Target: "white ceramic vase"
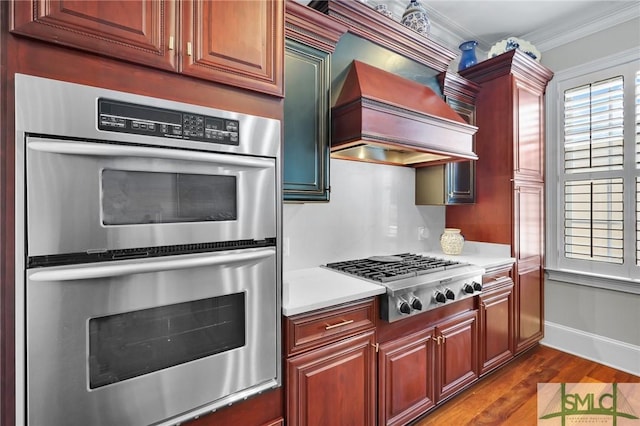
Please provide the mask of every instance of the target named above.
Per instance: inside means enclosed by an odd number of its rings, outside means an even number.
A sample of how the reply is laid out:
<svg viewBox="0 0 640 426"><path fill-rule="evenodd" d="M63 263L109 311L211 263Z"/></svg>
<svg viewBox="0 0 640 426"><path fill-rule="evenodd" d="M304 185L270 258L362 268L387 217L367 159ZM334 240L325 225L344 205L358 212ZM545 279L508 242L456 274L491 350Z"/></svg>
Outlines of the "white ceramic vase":
<svg viewBox="0 0 640 426"><path fill-rule="evenodd" d="M463 248L464 242L464 238L462 234L460 229L454 228L445 228L443 234L441 235L440 242L443 253L450 255L457 255L461 254Z"/></svg>

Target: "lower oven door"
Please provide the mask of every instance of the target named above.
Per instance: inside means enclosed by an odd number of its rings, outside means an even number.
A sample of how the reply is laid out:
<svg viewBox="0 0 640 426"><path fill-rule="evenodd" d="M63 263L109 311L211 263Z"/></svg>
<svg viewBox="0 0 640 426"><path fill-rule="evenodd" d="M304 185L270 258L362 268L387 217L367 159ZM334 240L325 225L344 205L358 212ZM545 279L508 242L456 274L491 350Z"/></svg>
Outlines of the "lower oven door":
<svg viewBox="0 0 640 426"><path fill-rule="evenodd" d="M140 425L177 423L280 384L280 342L276 271L276 249L263 248L81 265L32 269L27 271L27 413L30 425Z"/></svg>

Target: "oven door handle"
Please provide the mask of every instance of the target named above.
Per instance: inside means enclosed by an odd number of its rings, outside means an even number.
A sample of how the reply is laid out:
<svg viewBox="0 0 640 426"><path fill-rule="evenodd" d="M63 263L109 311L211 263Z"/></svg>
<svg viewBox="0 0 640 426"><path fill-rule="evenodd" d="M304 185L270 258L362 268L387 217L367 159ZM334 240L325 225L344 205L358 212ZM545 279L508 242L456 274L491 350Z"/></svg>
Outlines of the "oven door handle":
<svg viewBox="0 0 640 426"><path fill-rule="evenodd" d="M206 162L236 166L259 168L268 168L273 166L273 160L271 159L205 152L199 151L179 150L163 148L86 142L54 141L29 141L27 145L29 149L37 151L63 154L93 156L134 157L139 157Z"/></svg>
<svg viewBox="0 0 640 426"><path fill-rule="evenodd" d="M157 272L217 265L226 265L236 263L249 262L275 256L276 251L274 247L269 248L249 249L239 252L219 254L219 253L188 255L177 258L158 257L137 262L125 261L128 263L112 262L100 264L66 266L59 269L40 270L31 274L28 278L32 281L44 282L82 280L130 275L140 273Z"/></svg>

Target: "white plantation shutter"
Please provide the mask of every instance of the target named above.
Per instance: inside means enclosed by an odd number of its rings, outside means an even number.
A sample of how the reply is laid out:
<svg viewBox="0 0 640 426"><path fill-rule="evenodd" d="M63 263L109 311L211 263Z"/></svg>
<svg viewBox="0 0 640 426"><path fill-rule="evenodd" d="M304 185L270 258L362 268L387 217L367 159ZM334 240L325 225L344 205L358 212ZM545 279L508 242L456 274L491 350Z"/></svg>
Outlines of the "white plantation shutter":
<svg viewBox="0 0 640 426"><path fill-rule="evenodd" d="M545 185L547 222L545 268L548 279L640 294L640 50L632 49L556 73L547 90L546 108L547 140L546 146L547 176Z"/></svg>
<svg viewBox="0 0 640 426"><path fill-rule="evenodd" d="M565 136L564 140L565 156L565 173L574 173L604 170L618 170L622 168L623 162L623 119L623 79L621 76L604 81L568 90L565 93Z"/></svg>
<svg viewBox="0 0 640 426"><path fill-rule="evenodd" d="M624 107L623 76L616 77L566 90L564 96L564 173L576 176L583 175L591 179L567 180L564 186L564 210L565 214L564 233L564 253L567 258L583 259L622 265L624 254L623 180L619 177L606 179L602 178L591 178L597 172L622 170L624 161Z"/></svg>

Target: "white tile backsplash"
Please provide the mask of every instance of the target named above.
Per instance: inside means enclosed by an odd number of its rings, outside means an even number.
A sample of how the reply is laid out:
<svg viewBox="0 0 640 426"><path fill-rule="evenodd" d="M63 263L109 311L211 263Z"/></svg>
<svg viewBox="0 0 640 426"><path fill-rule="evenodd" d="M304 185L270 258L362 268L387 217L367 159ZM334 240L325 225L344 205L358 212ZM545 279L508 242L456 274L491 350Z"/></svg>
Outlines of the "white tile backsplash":
<svg viewBox="0 0 640 426"><path fill-rule="evenodd" d="M439 247L439 238L445 223L445 208L440 206L415 206L415 170L408 167L390 166L345 160L331 159L331 194L329 203L285 204L283 210L283 236L287 246L283 259L285 271L317 266L331 262L378 255L426 251ZM421 241L418 237L419 227L424 227Z"/></svg>

